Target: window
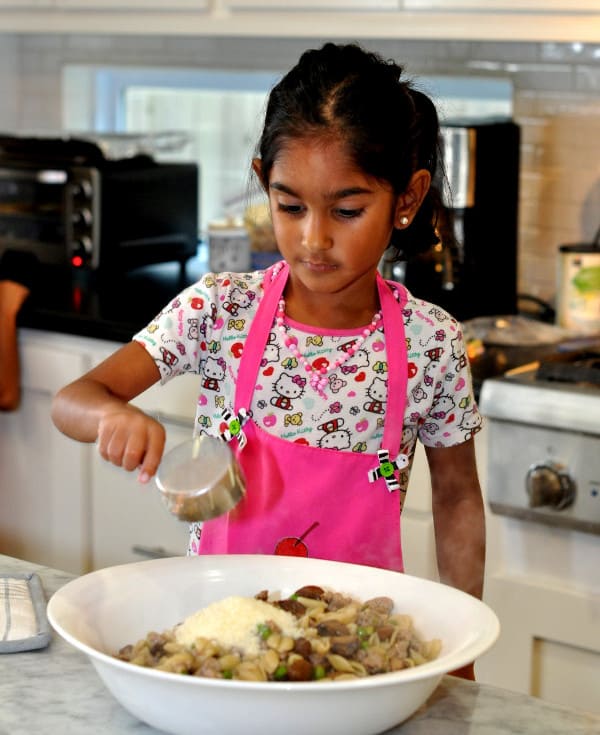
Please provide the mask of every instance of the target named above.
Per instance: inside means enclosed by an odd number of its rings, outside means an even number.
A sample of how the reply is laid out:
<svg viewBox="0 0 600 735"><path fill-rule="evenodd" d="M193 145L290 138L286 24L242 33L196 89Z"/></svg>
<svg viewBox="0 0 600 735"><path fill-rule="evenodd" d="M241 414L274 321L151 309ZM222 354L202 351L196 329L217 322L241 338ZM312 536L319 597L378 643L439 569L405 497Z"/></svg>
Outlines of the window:
<svg viewBox="0 0 600 735"><path fill-rule="evenodd" d="M204 234L210 221L243 214L248 198L251 160L260 131L268 92L281 76L281 72L270 72L153 68L104 67L70 65L63 72L63 118L65 130L73 132L118 133L138 134L179 133L179 136L164 136L156 154L159 160L191 160L197 162L200 170L200 234ZM417 77L416 85L433 96L438 104L442 118L461 116L511 115L512 89L509 80L471 77L438 77Z"/></svg>

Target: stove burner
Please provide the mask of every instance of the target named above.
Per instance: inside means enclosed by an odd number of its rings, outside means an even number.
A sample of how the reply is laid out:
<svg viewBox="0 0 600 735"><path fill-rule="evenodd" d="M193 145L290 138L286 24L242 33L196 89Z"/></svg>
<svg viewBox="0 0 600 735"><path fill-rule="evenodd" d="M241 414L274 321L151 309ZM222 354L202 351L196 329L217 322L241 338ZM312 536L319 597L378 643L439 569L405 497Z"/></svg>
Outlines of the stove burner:
<svg viewBox="0 0 600 735"><path fill-rule="evenodd" d="M536 381L552 381L577 384L600 385L600 353L595 351L562 354L541 362L536 372Z"/></svg>

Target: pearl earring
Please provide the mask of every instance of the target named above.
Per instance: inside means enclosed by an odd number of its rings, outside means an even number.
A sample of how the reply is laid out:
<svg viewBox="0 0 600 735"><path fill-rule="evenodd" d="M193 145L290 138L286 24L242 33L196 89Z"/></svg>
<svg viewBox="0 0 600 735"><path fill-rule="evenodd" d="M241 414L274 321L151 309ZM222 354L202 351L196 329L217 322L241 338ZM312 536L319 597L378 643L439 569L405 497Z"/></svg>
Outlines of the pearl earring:
<svg viewBox="0 0 600 735"><path fill-rule="evenodd" d="M406 216L402 216L400 219L400 223L403 227L404 226L408 225L409 221L409 218Z"/></svg>

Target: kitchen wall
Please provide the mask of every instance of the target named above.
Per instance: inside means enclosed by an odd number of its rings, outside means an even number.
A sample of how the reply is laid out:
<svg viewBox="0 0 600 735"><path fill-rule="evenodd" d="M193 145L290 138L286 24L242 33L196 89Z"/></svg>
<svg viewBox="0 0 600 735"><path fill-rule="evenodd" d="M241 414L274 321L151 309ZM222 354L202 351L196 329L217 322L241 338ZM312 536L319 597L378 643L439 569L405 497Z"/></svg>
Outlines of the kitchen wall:
<svg viewBox="0 0 600 735"><path fill-rule="evenodd" d="M585 44L397 41L362 41L369 47L403 62L411 76L448 74L510 78L514 88L514 117L522 127L522 163L519 240L519 290L546 300L554 300L557 246L561 244L591 240L600 224L600 45ZM60 74L66 63L115 64L236 69L286 70L306 47L320 44L322 40L256 39L50 35L0 35L0 130L34 129L42 132L60 129L63 103ZM497 218L503 217L502 191L498 191ZM500 251L492 257L503 257Z"/></svg>

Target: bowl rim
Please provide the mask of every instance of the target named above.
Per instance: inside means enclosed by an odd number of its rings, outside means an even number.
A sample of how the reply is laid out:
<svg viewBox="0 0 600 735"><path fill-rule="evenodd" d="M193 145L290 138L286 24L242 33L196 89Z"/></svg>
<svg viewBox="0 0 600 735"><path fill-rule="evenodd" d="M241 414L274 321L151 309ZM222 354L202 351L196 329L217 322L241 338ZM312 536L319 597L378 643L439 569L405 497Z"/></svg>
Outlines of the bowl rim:
<svg viewBox="0 0 600 735"><path fill-rule="evenodd" d="M168 682L181 681L188 685L221 689L226 686L232 690L264 692L279 690L289 692L317 692L361 689L401 684L444 675L473 661L492 647L500 635L500 622L495 612L484 602L448 585L412 575L379 568L310 558L309 562L313 563L367 569L375 573L398 574L425 587L434 588L442 585L448 594L469 598L471 604L483 614L483 623L476 639L468 642L461 650L450 653L414 667L350 680L298 682L262 682L218 679L190 676L135 665L121 660L82 641L65 629L55 614L63 596L69 595L81 585L89 583L90 578L102 576L113 572L125 573L128 568L169 563L187 563L191 559L204 559L216 566L250 561L280 564L290 563L294 566L308 560L292 557L280 557L272 555L240 555L230 554L189 557L171 557L147 560L98 569L69 581L52 595L47 605L47 617L54 630L72 646L86 654L91 660L125 672Z"/></svg>

